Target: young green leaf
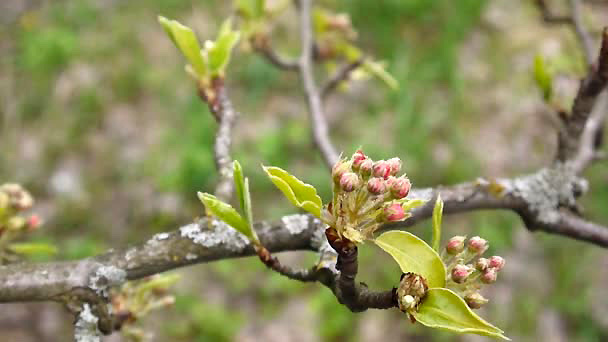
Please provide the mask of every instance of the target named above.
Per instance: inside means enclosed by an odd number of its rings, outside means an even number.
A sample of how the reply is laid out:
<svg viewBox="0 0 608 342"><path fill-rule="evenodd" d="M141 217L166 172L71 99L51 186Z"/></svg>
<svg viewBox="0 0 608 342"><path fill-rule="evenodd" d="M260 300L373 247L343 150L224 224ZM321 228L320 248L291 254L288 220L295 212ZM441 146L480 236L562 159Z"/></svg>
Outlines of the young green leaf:
<svg viewBox="0 0 608 342"><path fill-rule="evenodd" d="M539 87L543 94L543 99L548 102L551 99L553 90L553 76L551 72L547 66L542 56L537 54L534 61L534 77L538 87Z"/></svg>
<svg viewBox="0 0 608 342"><path fill-rule="evenodd" d="M43 255L53 255L57 253L57 247L47 243L41 243L31 242L27 243L16 243L10 244L8 248L15 253L28 256Z"/></svg>
<svg viewBox="0 0 608 342"><path fill-rule="evenodd" d="M398 81L387 71L383 63L373 61L366 59L363 64L363 68L369 73L377 77L393 90L397 90L399 87Z"/></svg>
<svg viewBox="0 0 608 342"><path fill-rule="evenodd" d="M272 182L280 189L288 200L294 205L307 211L320 218L321 214L322 203L321 199L317 194L316 189L311 185L303 182L281 168L275 167L267 167L263 166L263 168Z"/></svg>
<svg viewBox="0 0 608 342"><path fill-rule="evenodd" d="M264 13L265 0L236 0L236 7L240 14L244 17L248 19L257 19L261 17Z"/></svg>
<svg viewBox="0 0 608 342"><path fill-rule="evenodd" d="M402 204L403 209L407 212L412 210L425 204L426 202L425 200L419 199L404 199L402 200L398 200L398 202Z"/></svg>
<svg viewBox="0 0 608 342"><path fill-rule="evenodd" d="M440 194L438 194L435 205L433 210L432 223L433 234L432 241L432 245L434 250L438 252L440 247L441 235L442 214L443 212L443 202L441 198Z"/></svg>
<svg viewBox="0 0 608 342"><path fill-rule="evenodd" d="M170 20L159 15L158 20L174 43L179 49L193 67L199 76L206 74L206 67L200 51L201 49L196 36L192 30L188 27L183 25L175 20Z"/></svg>
<svg viewBox="0 0 608 342"><path fill-rule="evenodd" d="M211 194L198 192L198 196L210 213L234 228L235 229L246 236L252 241L256 241L256 238L248 223L242 217L232 206L221 201Z"/></svg>
<svg viewBox="0 0 608 342"><path fill-rule="evenodd" d="M399 265L403 273L412 272L426 278L429 288L444 287L445 283L446 272L445 267L438 254L425 242L411 233L402 231L389 231L379 236L374 242L381 248L392 256Z"/></svg>
<svg viewBox="0 0 608 342"><path fill-rule="evenodd" d="M227 19L222 25L217 39L208 52L208 60L210 72L214 75L223 75L230 58L231 52L234 46L238 41L241 33L237 31L232 31L231 26L232 24L230 19Z"/></svg>
<svg viewBox="0 0 608 342"><path fill-rule="evenodd" d="M236 190L241 210L245 216L245 220L249 226L252 233L253 241L257 243L259 241L257 235L253 229L253 220L252 215L251 200L250 196L248 179L244 177L243 171L241 166L239 162L235 160L233 163L233 176Z"/></svg>
<svg viewBox="0 0 608 342"><path fill-rule="evenodd" d="M462 298L450 290L443 288L434 288L429 290L419 306L417 312L412 312L412 314L418 322L428 327L446 330L451 332L476 334L481 335L508 340L503 331L487 322L473 312L467 305Z"/></svg>

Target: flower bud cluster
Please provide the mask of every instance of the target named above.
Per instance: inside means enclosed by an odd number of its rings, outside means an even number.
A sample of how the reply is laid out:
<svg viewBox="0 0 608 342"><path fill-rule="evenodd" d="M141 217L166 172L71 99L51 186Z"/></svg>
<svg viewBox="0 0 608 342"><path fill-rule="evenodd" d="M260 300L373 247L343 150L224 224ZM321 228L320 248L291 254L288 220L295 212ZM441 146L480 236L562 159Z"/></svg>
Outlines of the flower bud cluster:
<svg viewBox="0 0 608 342"><path fill-rule="evenodd" d="M403 164L399 158L393 158L386 160L374 161L358 149L350 159L342 159L335 164L332 169L332 178L334 186L334 193L332 202L326 207L323 217L325 223L336 228L339 234L356 243L371 237L374 231L383 223L403 220L411 215L403 209L403 204L411 189L411 181L404 175L398 176Z"/></svg>
<svg viewBox="0 0 608 342"><path fill-rule="evenodd" d="M479 293L480 288L485 284L491 284L496 281L498 273L505 265L505 259L499 256L493 256L488 259L481 256L487 251L489 245L486 240L478 236L473 237L467 240L465 236L453 236L447 243L442 257L447 269L448 286L454 291L462 295L470 308L477 309L489 301Z"/></svg>
<svg viewBox="0 0 608 342"><path fill-rule="evenodd" d="M33 204L33 198L21 185L12 183L0 184L0 236L4 242L10 242L18 238L22 235L37 229L41 224L40 218L36 215L32 215L28 217L22 216L23 212L31 208ZM0 249L0 264L10 262L16 257L7 250ZM10 247L10 244L4 244L4 246Z"/></svg>

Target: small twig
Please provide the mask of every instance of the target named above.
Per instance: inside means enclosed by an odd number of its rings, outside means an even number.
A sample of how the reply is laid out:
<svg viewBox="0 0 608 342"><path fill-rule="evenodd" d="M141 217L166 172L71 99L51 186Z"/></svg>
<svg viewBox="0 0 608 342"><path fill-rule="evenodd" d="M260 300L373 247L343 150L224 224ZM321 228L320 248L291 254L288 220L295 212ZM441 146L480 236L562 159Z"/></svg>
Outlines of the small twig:
<svg viewBox="0 0 608 342"><path fill-rule="evenodd" d="M583 22L580 9L580 5L581 5L579 0L570 0L571 18L571 22L574 27L577 36L582 48L587 65L591 66L593 62L593 47L592 40L589 34L585 28Z"/></svg>
<svg viewBox="0 0 608 342"><path fill-rule="evenodd" d="M361 57L354 61L344 65L332 75L330 79L326 82L321 91L322 97L324 99L328 97L343 81L347 81L350 77L353 71L357 69L363 62L365 57Z"/></svg>
<svg viewBox="0 0 608 342"><path fill-rule="evenodd" d="M321 153L326 165L330 168L338 161L338 154L329 137L328 126L327 122L325 118L320 96L317 88L315 84L312 62L313 58L313 34L311 24L312 19L310 11L311 5L311 0L302 0L298 2L299 7L301 42L301 55L299 61L299 69L305 92L310 115L314 141Z"/></svg>
<svg viewBox="0 0 608 342"><path fill-rule="evenodd" d="M219 125L216 135L214 147L214 154L216 166L219 175L219 179L215 189L215 195L219 198L225 201L229 201L232 196L233 189L232 159L230 154L232 139L232 129L237 119L237 115L228 96L226 88L222 78L215 78L212 82L211 89L206 92L199 88L199 94L203 100L207 102L211 111Z"/></svg>
<svg viewBox="0 0 608 342"><path fill-rule="evenodd" d="M592 113L586 122L584 130L580 139L580 144L578 152L572 161L574 167L577 173L581 172L589 165L597 159L597 149L601 147L601 140L599 143L597 137L603 135L603 129L608 111L608 100L603 96L603 105Z"/></svg>
<svg viewBox="0 0 608 342"><path fill-rule="evenodd" d="M568 24L572 23L572 17L561 15L563 16L554 15L549 8L545 0L535 0L536 5L540 10L542 15L545 22L553 24Z"/></svg>
<svg viewBox="0 0 608 342"><path fill-rule="evenodd" d="M378 309L386 309L398 306L396 295L396 288L386 291L380 292L370 291L364 283L356 284L356 278L358 271L358 250L356 245L344 238L339 238L335 229L330 227L326 231L326 235L330 245L338 253L338 259L336 267L340 272L335 283L336 288L334 292L340 302L354 312L360 312L371 308Z"/></svg>
<svg viewBox="0 0 608 342"><path fill-rule="evenodd" d="M581 141L581 137L598 98L599 94L605 89L608 82L608 29L604 29L602 36L602 42L597 62L597 66L590 68L586 77L582 80L571 110L571 114L567 120L565 129L560 132L559 137L558 154L557 158L560 162L578 158L576 156L580 148Z"/></svg>
<svg viewBox="0 0 608 342"><path fill-rule="evenodd" d="M272 48L268 38L265 36L259 36L252 39L252 45L255 51L262 55L266 60L278 68L284 70L289 70L294 71L298 70L299 66L298 62L295 60L290 60L285 58L281 56Z"/></svg>

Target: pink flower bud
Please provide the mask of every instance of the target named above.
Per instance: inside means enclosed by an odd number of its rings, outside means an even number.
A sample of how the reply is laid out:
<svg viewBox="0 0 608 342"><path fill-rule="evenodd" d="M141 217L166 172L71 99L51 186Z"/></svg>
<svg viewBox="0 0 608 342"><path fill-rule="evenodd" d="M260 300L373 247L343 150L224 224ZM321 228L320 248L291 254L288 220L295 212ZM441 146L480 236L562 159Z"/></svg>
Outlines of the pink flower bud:
<svg viewBox="0 0 608 342"><path fill-rule="evenodd" d="M492 256L489 260L488 266L491 268L493 268L497 271L501 270L504 267L505 263L505 259L499 256Z"/></svg>
<svg viewBox="0 0 608 342"><path fill-rule="evenodd" d="M468 250L479 255L483 254L487 249L488 247L488 242L484 239L478 236L475 236L470 239L468 243Z"/></svg>
<svg viewBox="0 0 608 342"><path fill-rule="evenodd" d="M354 190L359 187L360 182L359 177L357 174L350 172L346 172L348 173L344 173L340 179L340 186L342 190L346 192L350 192Z"/></svg>
<svg viewBox="0 0 608 342"><path fill-rule="evenodd" d="M384 216L385 220L389 222L393 222L403 220L406 216L405 212L400 203L392 203L384 208Z"/></svg>
<svg viewBox="0 0 608 342"><path fill-rule="evenodd" d="M496 269L492 268L487 268L481 276L481 281L485 284L491 284L495 282L497 278L497 273Z"/></svg>
<svg viewBox="0 0 608 342"><path fill-rule="evenodd" d="M401 169L402 163L400 159L396 157L388 160L387 162L390 168L390 175L396 175Z"/></svg>
<svg viewBox="0 0 608 342"><path fill-rule="evenodd" d="M339 184L343 174L347 173L345 172L350 172L350 167L349 163L343 160L340 160L333 166L332 171L332 177L335 183Z"/></svg>
<svg viewBox="0 0 608 342"><path fill-rule="evenodd" d="M374 163L373 168L373 173L372 173L374 177L380 177L386 179L389 177L390 173L391 170L389 165L386 161L382 160L381 160Z"/></svg>
<svg viewBox="0 0 608 342"><path fill-rule="evenodd" d="M459 253L463 251L464 249L464 242L466 238L465 236L455 236L451 238L450 238L446 246L446 252L451 255L454 255Z"/></svg>
<svg viewBox="0 0 608 342"><path fill-rule="evenodd" d="M456 283L460 284L464 282L469 275L471 271L471 270L468 266L460 264L457 264L453 269L451 273L452 280Z"/></svg>
<svg viewBox="0 0 608 342"><path fill-rule="evenodd" d="M482 306L488 302L488 300L482 296L482 295L477 292L465 295L464 299L468 306L473 309L478 309Z"/></svg>
<svg viewBox="0 0 608 342"><path fill-rule="evenodd" d="M41 220L39 216L37 215L33 215L29 217L26 224L28 228L28 230L34 230L38 228L41 224Z"/></svg>
<svg viewBox="0 0 608 342"><path fill-rule="evenodd" d="M367 159L367 157L361 150L357 150L353 155L352 158L352 167L354 171L358 171L362 162Z"/></svg>
<svg viewBox="0 0 608 342"><path fill-rule="evenodd" d="M393 197L397 199L401 199L407 196L409 193L411 186L411 184L408 178L404 176L397 178L392 182L391 187L391 193Z"/></svg>
<svg viewBox="0 0 608 342"><path fill-rule="evenodd" d="M371 175L374 163L373 162L371 159L366 159L362 161L359 166L359 172L361 175L361 176L366 178L370 176Z"/></svg>
<svg viewBox="0 0 608 342"><path fill-rule="evenodd" d="M381 178L373 177L368 180L367 187L368 191L372 194L377 195L385 193L387 190L386 182Z"/></svg>
<svg viewBox="0 0 608 342"><path fill-rule="evenodd" d="M486 270L488 268L489 260L485 258L480 258L476 261L475 266L475 267L478 271L482 272Z"/></svg>

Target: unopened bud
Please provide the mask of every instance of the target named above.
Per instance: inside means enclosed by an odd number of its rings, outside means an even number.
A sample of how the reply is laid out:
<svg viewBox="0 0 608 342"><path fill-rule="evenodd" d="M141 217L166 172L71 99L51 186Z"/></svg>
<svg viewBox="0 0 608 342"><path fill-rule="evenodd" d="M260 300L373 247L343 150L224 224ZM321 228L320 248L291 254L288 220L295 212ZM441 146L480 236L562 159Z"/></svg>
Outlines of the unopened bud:
<svg viewBox="0 0 608 342"><path fill-rule="evenodd" d="M33 215L29 217L26 224L27 224L28 230L34 230L38 228L41 224L41 220L39 216L37 215Z"/></svg>
<svg viewBox="0 0 608 342"><path fill-rule="evenodd" d="M344 173L340 179L340 186L342 190L346 192L350 192L354 190L359 187L360 182L359 177L357 174L350 172L346 172L348 173Z"/></svg>
<svg viewBox="0 0 608 342"><path fill-rule="evenodd" d="M372 173L374 177L380 177L386 179L389 177L390 173L391 170L389 165L386 161L382 160L375 162L373 166L373 171Z"/></svg>
<svg viewBox="0 0 608 342"><path fill-rule="evenodd" d="M476 261L475 266L475 267L478 271L482 272L486 270L488 268L489 260L485 258L480 258Z"/></svg>
<svg viewBox="0 0 608 342"><path fill-rule="evenodd" d="M394 198L399 199L405 198L408 195L411 188L411 184L408 178L404 176L402 177L397 178L392 182L391 187L391 193Z"/></svg>
<svg viewBox="0 0 608 342"><path fill-rule="evenodd" d="M481 281L485 284L491 284L495 282L497 278L497 273L496 269L492 268L489 268L485 270L481 276Z"/></svg>
<svg viewBox="0 0 608 342"><path fill-rule="evenodd" d="M7 225L8 230L19 230L24 227L26 223L25 219L19 216L12 216L8 221L6 227Z"/></svg>
<svg viewBox="0 0 608 342"><path fill-rule="evenodd" d="M350 172L350 167L349 163L344 160L340 160L333 166L332 171L332 177L335 183L338 184L345 173Z"/></svg>
<svg viewBox="0 0 608 342"><path fill-rule="evenodd" d="M451 238L450 238L446 246L446 252L451 255L454 255L459 253L463 251L464 249L464 242L466 238L465 236L455 236Z"/></svg>
<svg viewBox="0 0 608 342"><path fill-rule="evenodd" d="M483 254L488 248L488 242L484 239L478 236L475 236L470 239L468 243L468 250L479 255Z"/></svg>
<svg viewBox="0 0 608 342"><path fill-rule="evenodd" d="M370 176L371 175L374 163L371 159L365 159L360 163L359 168L359 172L362 177L366 178Z"/></svg>
<svg viewBox="0 0 608 342"><path fill-rule="evenodd" d="M458 264L453 269L451 273L451 277L454 282L460 284L464 282L469 275L471 271L471 270L468 266L464 265Z"/></svg>
<svg viewBox="0 0 608 342"><path fill-rule="evenodd" d="M391 222L400 221L406 218L406 214L402 206L398 203L392 203L384 208L384 217L385 221Z"/></svg>
<svg viewBox="0 0 608 342"><path fill-rule="evenodd" d="M406 312L415 309L420 302L425 297L428 287L426 280L422 276L409 272L404 274L403 273L397 292L398 302L400 310Z"/></svg>
<svg viewBox="0 0 608 342"><path fill-rule="evenodd" d="M402 163L400 159L396 157L394 158L392 158L387 161L388 164L390 169L390 175L396 175L401 169Z"/></svg>
<svg viewBox="0 0 608 342"><path fill-rule="evenodd" d="M385 181L381 178L373 177L368 180L367 186L367 190L372 194L377 195L385 193L387 191L387 187Z"/></svg>
<svg viewBox="0 0 608 342"><path fill-rule="evenodd" d="M497 271L501 270L504 267L505 263L505 259L499 256L492 256L489 260L489 264L487 265L491 268L493 268Z"/></svg>
<svg viewBox="0 0 608 342"><path fill-rule="evenodd" d="M8 207L9 203L9 197L5 192L1 192L0 190L0 210L4 209L4 208Z"/></svg>
<svg viewBox="0 0 608 342"><path fill-rule="evenodd" d="M477 292L474 293L468 294L464 297L465 301L470 308L474 309L478 309L489 301L485 298L482 295Z"/></svg>
<svg viewBox="0 0 608 342"><path fill-rule="evenodd" d="M360 165L361 165L363 161L367 159L367 156L360 150L358 150L353 154L352 159L352 168L354 171L358 171L360 169Z"/></svg>

